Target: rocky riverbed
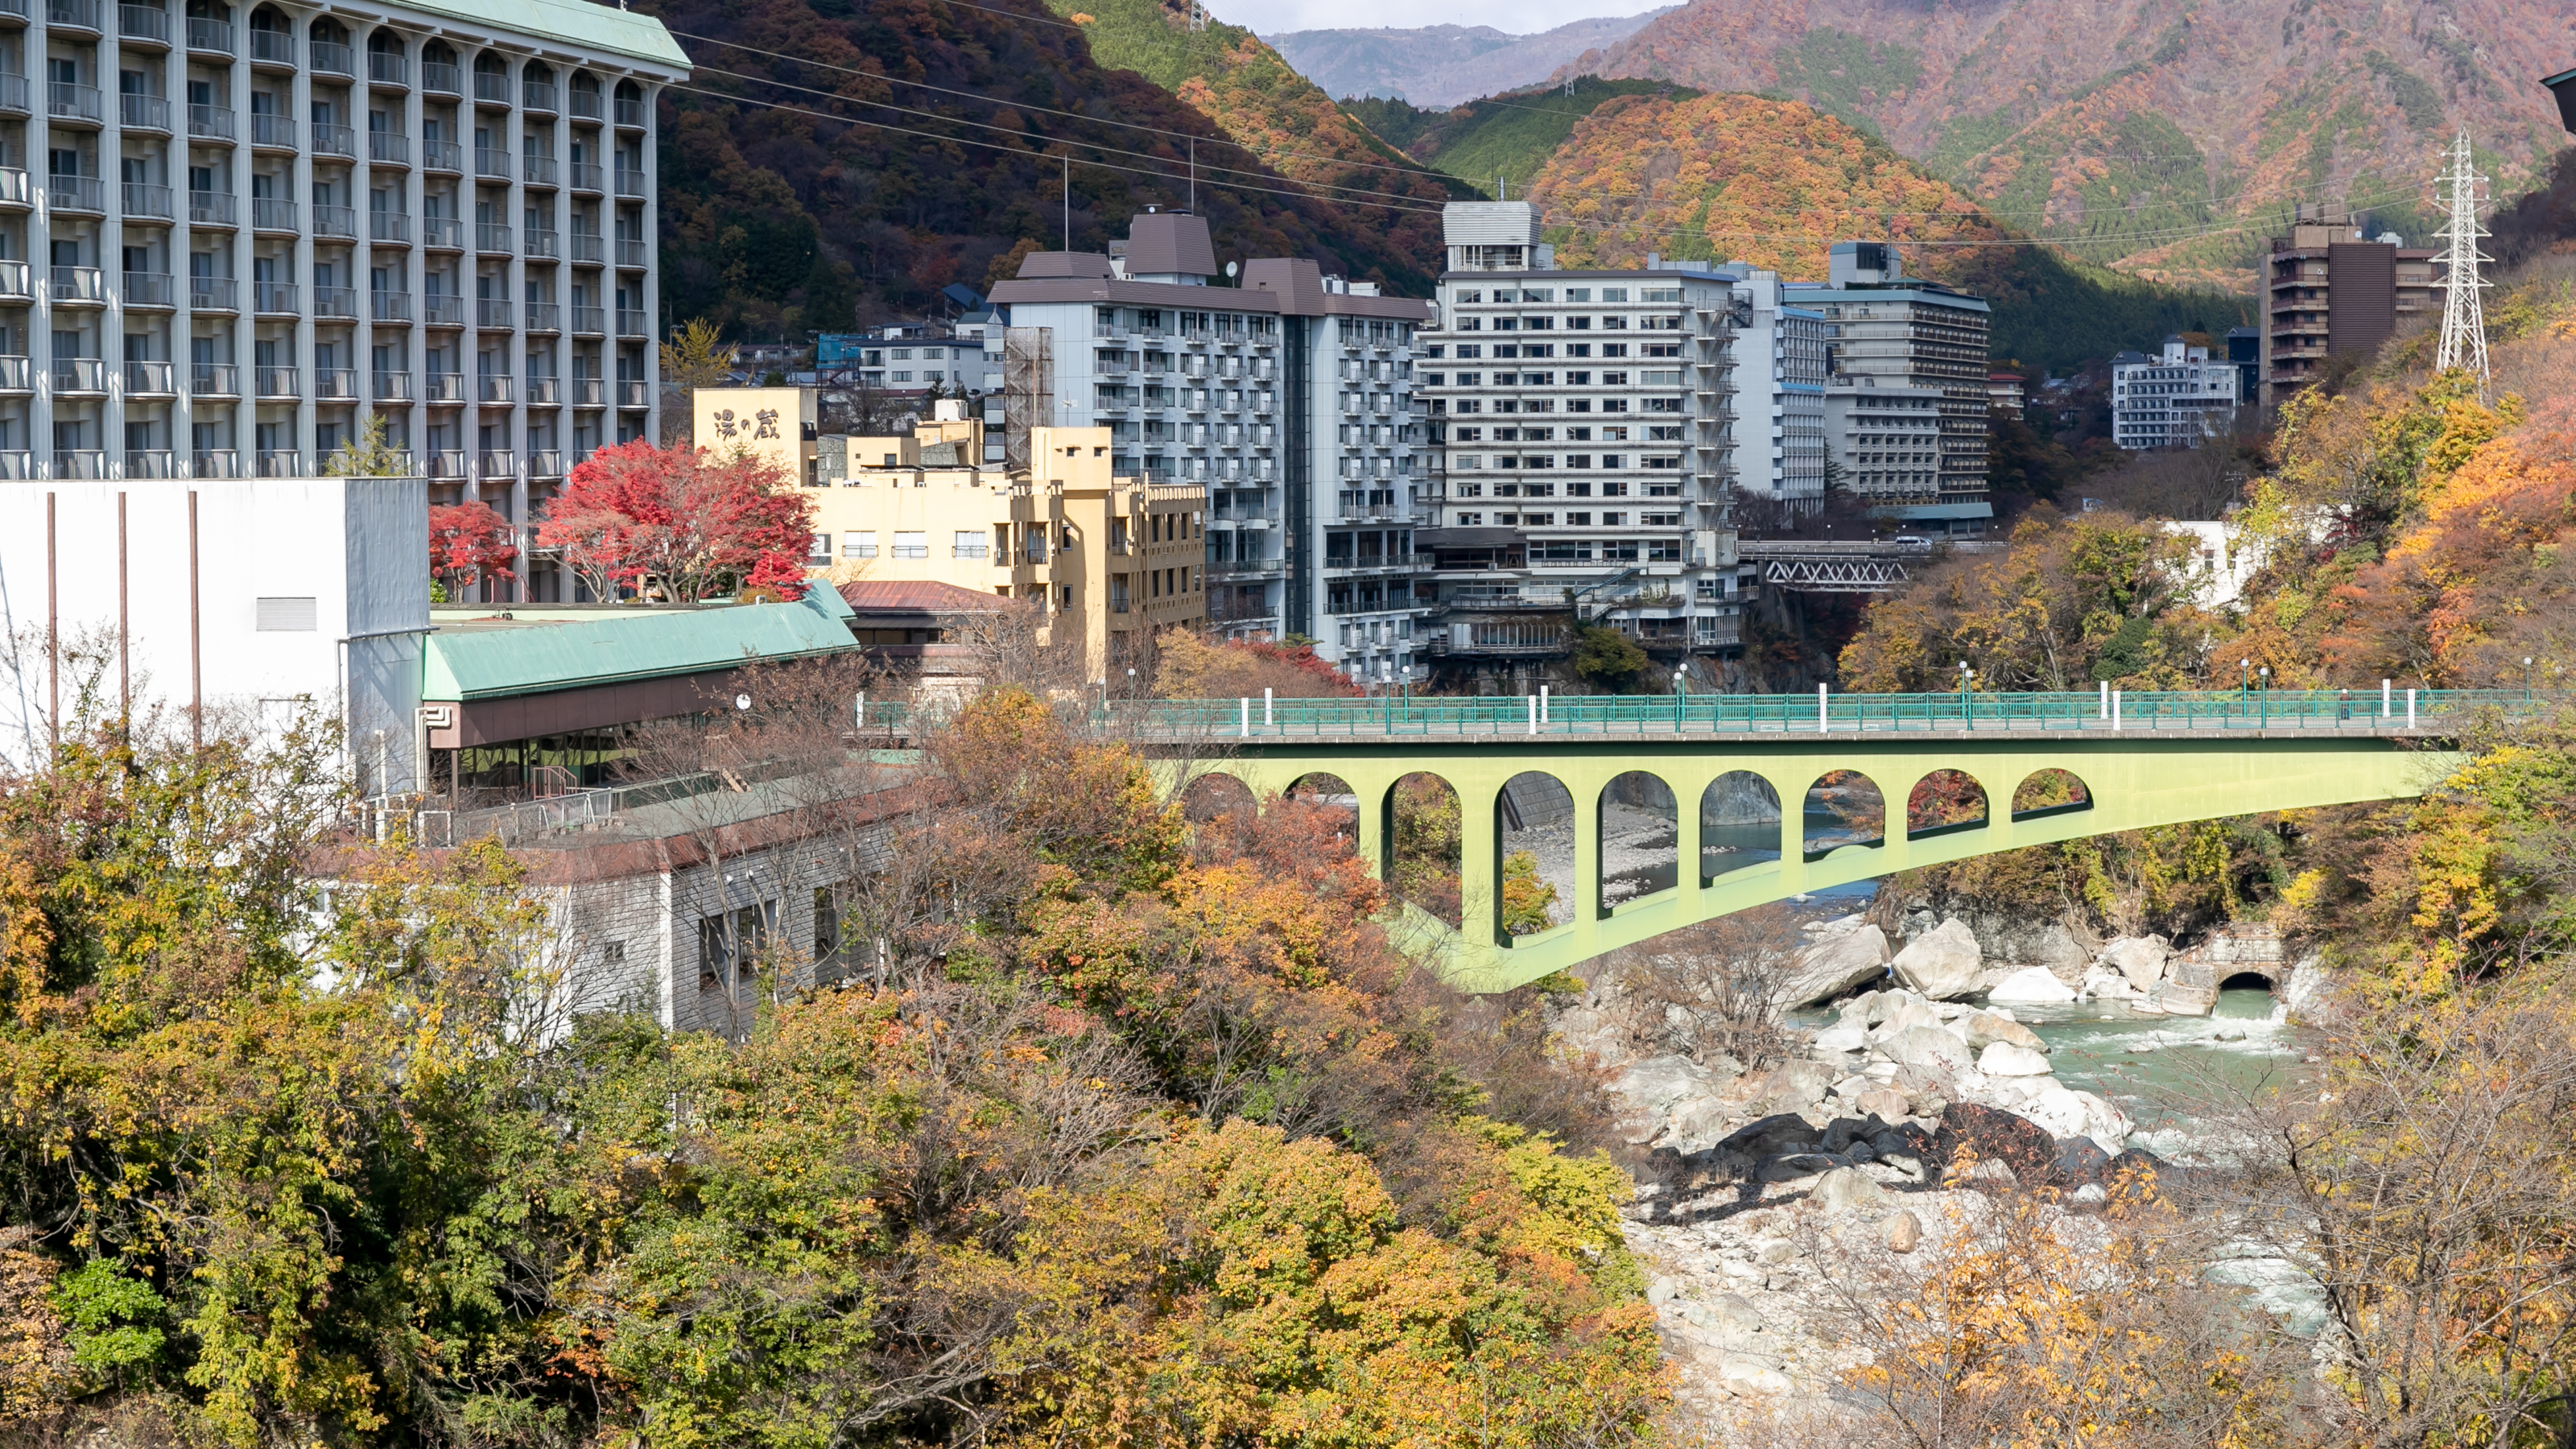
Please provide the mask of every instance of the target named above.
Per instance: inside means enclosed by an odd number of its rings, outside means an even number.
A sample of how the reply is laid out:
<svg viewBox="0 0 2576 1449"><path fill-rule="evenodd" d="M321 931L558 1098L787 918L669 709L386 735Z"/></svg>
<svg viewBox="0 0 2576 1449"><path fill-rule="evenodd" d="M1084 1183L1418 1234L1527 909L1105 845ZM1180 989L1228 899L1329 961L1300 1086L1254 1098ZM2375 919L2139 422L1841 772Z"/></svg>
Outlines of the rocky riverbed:
<svg viewBox="0 0 2576 1449"><path fill-rule="evenodd" d="M1661 1334L1677 1365L1680 1408L1687 1419L1741 1412L1830 1412L1830 1393L1856 1352L1838 1327L1844 1285L1876 1261L1937 1249L1943 1234L1982 1211L1992 1190L2007 1183L2058 1188L2058 1211L2080 1218L2105 1198L2104 1180L2128 1164L2158 1161L2129 1142L2135 1123L2118 1102L2058 1077L2050 1041L2017 1019L2016 1007L2045 1014L2073 1002L2116 1001L2143 1014L2193 1011L2198 992L2175 989L2172 950L2157 938L2112 943L2088 959L2041 967L1987 962L1973 930L1953 919L1923 929L1900 951L1856 917L1810 924L1780 988L1783 1008L1828 1003L1793 1035L1792 1056L1760 1070L1692 1048L1686 1032L1643 1048L1616 969L1558 1010L1560 1039L1607 1071L1625 1139L1644 1156L1626 1240L1649 1270Z"/></svg>

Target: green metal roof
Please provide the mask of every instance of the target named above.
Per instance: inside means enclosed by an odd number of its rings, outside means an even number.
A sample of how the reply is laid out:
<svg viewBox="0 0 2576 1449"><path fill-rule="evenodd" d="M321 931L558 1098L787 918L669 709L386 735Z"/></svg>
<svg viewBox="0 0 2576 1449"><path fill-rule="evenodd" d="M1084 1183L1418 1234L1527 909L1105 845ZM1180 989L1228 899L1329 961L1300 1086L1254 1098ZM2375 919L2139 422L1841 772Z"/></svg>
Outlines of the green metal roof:
<svg viewBox="0 0 2576 1449"><path fill-rule="evenodd" d="M495 28L522 33L542 42L633 57L688 70L692 62L658 18L585 0L440 0L404 0L408 7L432 15L443 15Z"/></svg>
<svg viewBox="0 0 2576 1449"><path fill-rule="evenodd" d="M832 588L815 588L797 603L622 611L551 612L539 607L509 608L518 623L494 627L452 629L430 634L424 656L421 698L434 701L470 701L690 674L758 661L773 662L851 651L858 647L847 625L849 607Z"/></svg>

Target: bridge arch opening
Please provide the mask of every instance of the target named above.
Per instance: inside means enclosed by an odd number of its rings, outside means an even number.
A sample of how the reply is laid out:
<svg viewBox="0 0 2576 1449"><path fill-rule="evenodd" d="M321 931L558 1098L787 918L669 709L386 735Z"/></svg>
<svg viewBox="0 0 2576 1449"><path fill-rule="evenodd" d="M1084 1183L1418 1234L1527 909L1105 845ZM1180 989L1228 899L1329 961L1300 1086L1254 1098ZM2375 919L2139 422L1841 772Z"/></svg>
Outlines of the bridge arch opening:
<svg viewBox="0 0 2576 1449"><path fill-rule="evenodd" d="M1907 839L1918 839L1982 827L1988 823L1989 805L1984 787L1970 774L1953 768L1932 771L1917 781L1909 793L1907 807Z"/></svg>
<svg viewBox="0 0 2576 1449"><path fill-rule="evenodd" d="M1721 774L1704 789L1700 805L1700 871L1704 882L1781 859L1781 804L1778 790L1768 778L1754 772L1738 770Z"/></svg>
<svg viewBox="0 0 2576 1449"><path fill-rule="evenodd" d="M1575 801L1569 789L1553 775L1530 770L1507 780L1496 801L1500 861L1495 889L1503 934L1514 936L1533 934L1572 920L1574 897Z"/></svg>
<svg viewBox="0 0 2576 1449"><path fill-rule="evenodd" d="M2089 790L2084 781L2071 772L2055 767L2032 772L2017 786L2013 795L2012 818L2017 821L2043 818L2092 809Z"/></svg>
<svg viewBox="0 0 2576 1449"><path fill-rule="evenodd" d="M1358 804L1356 792L1348 782L1334 774L1318 772L1301 776L1290 783L1282 793L1283 798L1298 800L1321 806L1345 808L1356 812Z"/></svg>
<svg viewBox="0 0 2576 1449"><path fill-rule="evenodd" d="M1612 779L1601 791L1596 819L1598 863L1597 908L1605 913L1618 904L1676 888L1678 881L1678 813L1676 796L1667 781L1648 771L1627 771Z"/></svg>
<svg viewBox="0 0 2576 1449"><path fill-rule="evenodd" d="M1460 798L1456 788L1443 778L1425 771L1403 775L1390 789L1386 801L1389 813L1387 879L1397 895L1456 930L1462 924L1461 866L1463 837Z"/></svg>
<svg viewBox="0 0 2576 1449"><path fill-rule="evenodd" d="M1227 815L1239 814L1248 818L1258 812L1258 804L1249 786L1235 776L1217 772L1198 775L1184 786L1180 798L1184 820L1194 825L1207 823Z"/></svg>
<svg viewBox="0 0 2576 1449"><path fill-rule="evenodd" d="M1803 850L1807 859L1817 861L1838 848L1855 845L1876 847L1884 844L1886 814L1884 798L1876 783L1860 771L1829 770L1809 787L1803 801Z"/></svg>

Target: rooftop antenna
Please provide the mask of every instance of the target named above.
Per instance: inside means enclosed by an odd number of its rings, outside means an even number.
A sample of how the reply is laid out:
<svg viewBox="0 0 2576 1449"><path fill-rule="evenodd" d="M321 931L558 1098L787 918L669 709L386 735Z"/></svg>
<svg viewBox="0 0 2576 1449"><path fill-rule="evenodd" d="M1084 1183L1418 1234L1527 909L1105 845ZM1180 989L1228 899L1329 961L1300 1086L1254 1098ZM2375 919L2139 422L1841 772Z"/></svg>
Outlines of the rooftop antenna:
<svg viewBox="0 0 2576 1449"><path fill-rule="evenodd" d="M2448 220L2436 234L2447 239L2444 325L2437 354L2437 371L2460 367L2476 375L2482 401L2491 376L2483 319L2481 263L2485 261L2476 240L2490 234L2477 222L2478 186L2487 179L2474 170L2469 135L2463 126L2452 149L2448 170L2441 179L2449 190Z"/></svg>

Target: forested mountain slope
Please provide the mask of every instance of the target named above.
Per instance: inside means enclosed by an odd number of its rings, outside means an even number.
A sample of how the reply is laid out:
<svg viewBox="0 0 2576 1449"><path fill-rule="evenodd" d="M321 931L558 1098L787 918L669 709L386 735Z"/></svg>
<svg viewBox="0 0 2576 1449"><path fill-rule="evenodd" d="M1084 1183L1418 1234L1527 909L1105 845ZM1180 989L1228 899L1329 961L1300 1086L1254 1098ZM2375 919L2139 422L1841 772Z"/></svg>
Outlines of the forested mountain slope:
<svg viewBox="0 0 2576 1449"><path fill-rule="evenodd" d="M1665 11L1657 10L1629 16L1585 17L1537 34L1514 35L1486 26L1442 25L1411 29L1325 29L1272 34L1265 38L1296 68L1334 96L1349 98L1391 97L1425 107L1443 108L1532 85L1584 52L1617 43Z"/></svg>
<svg viewBox="0 0 2576 1449"><path fill-rule="evenodd" d="M1541 168L1574 131L1576 123L1615 97L1645 94L1696 96L1699 92L1648 81L1607 81L1583 76L1569 85L1514 91L1467 102L1444 111L1424 109L1398 99L1358 99L1345 102L1347 111L1381 138L1491 199L1507 188L1515 196L1523 194Z"/></svg>
<svg viewBox="0 0 2576 1449"><path fill-rule="evenodd" d="M2413 239L2425 235L2436 153L2460 126L2467 126L2504 195L2529 187L2565 138L2548 95L2534 82L2576 60L2576 7L2531 0L2444 0L2404 7L2377 0L2254 0L2225 8L2184 0L2002 0L1995 4L1926 6L1911 0L1696 0L1613 46L1570 63L1561 73L1669 80L1710 89L1785 94L1872 129L1987 205L1998 219L2036 234L2072 238L2077 253L2146 274L2245 283L2260 238L2294 200L2347 200Z"/></svg>

